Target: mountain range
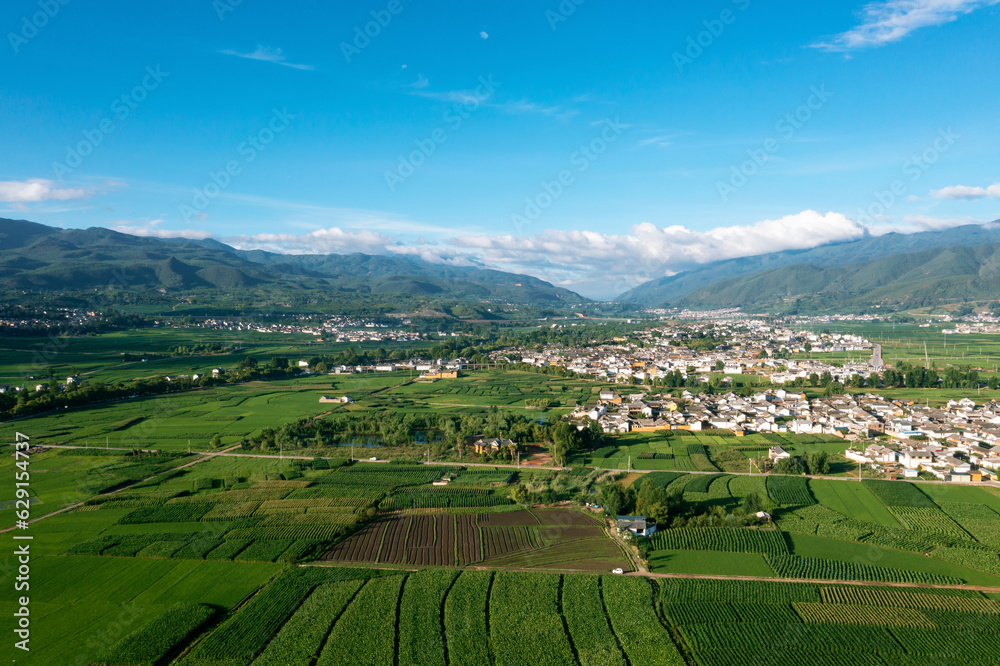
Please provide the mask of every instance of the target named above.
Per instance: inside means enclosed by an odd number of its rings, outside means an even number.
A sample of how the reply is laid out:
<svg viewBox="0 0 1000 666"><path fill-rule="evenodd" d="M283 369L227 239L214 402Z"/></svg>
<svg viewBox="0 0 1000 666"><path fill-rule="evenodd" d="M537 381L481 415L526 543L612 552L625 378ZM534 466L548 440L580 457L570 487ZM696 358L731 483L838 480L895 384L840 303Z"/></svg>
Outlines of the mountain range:
<svg viewBox="0 0 1000 666"><path fill-rule="evenodd" d="M134 236L102 228L60 229L21 220L0 219L0 289L35 291L85 291L113 286L170 293L203 290L325 291L350 299L357 295L416 297L421 302L452 300L467 302L498 302L560 309L589 302L582 296L533 277L484 268L435 264L418 258L361 254L321 254L287 255L258 250L239 250L215 240L167 239ZM640 307L685 307L693 309L743 308L749 311L865 311L875 307L890 310L975 301L994 301L1000 298L1000 226L1000 222L910 234L893 233L797 251L788 251L720 261L641 285L617 298L619 302Z"/></svg>
<svg viewBox="0 0 1000 666"><path fill-rule="evenodd" d="M286 255L257 250L241 251L214 240L164 239L134 236L102 228L59 229L27 221L0 219L0 288L41 291L102 289L108 286L174 291L213 289L281 288L288 290L318 289L357 294L394 294L555 307L587 302L586 298L533 277L480 268L441 265L414 258L360 254Z"/></svg>
<svg viewBox="0 0 1000 666"><path fill-rule="evenodd" d="M999 221L984 225L967 225L945 230L907 234L893 233L803 250L787 251L716 262L646 283L621 295L619 301L649 307L680 307L703 308L743 307L759 310L784 305L796 301L810 309L856 309L861 306L907 307L933 301L998 299L995 252L1000 241Z"/></svg>

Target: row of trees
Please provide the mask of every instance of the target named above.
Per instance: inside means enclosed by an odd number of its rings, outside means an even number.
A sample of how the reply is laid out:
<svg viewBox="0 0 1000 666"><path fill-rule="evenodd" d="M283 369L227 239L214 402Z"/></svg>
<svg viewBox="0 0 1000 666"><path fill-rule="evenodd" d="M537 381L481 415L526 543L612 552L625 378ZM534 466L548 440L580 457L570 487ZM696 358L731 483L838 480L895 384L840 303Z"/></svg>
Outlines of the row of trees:
<svg viewBox="0 0 1000 666"><path fill-rule="evenodd" d="M477 437L510 439L521 445L531 443L549 446L557 463L565 463L573 452L593 445L603 434L597 426L581 431L563 420L546 425L519 413L511 413L492 407L484 414L467 414L460 417L447 414L386 411L381 412L337 413L322 419L305 419L276 428L265 428L257 435L242 441L243 449L269 451L321 448L334 446L425 447L436 457L453 450L462 455L470 454L469 445ZM507 451L501 451L493 458L503 461L511 457Z"/></svg>
<svg viewBox="0 0 1000 666"><path fill-rule="evenodd" d="M215 376L207 374L194 380L194 375L186 377L173 377L169 380L164 376L135 380L128 383L121 382L110 384L95 382L82 385L71 384L61 391L58 383L53 380L41 383L38 388L0 394L0 420L15 417L27 416L65 407L77 407L123 399L173 393L200 388L262 380L287 378L298 374L299 370L291 366L287 358L276 358L266 365L259 365L255 358L250 357L243 360L234 371Z"/></svg>

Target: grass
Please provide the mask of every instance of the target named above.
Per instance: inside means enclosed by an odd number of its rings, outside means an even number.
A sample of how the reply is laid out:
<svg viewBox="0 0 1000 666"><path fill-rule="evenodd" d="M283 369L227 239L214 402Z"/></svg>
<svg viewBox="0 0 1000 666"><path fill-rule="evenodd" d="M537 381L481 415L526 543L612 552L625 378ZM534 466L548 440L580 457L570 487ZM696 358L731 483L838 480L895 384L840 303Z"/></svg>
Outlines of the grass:
<svg viewBox="0 0 1000 666"><path fill-rule="evenodd" d="M793 555L806 558L822 559L930 574L959 578L972 585L991 586L1000 586L1000 577L992 575L938 559L925 557L919 554L862 544L801 534L787 534Z"/></svg>
<svg viewBox="0 0 1000 666"><path fill-rule="evenodd" d="M58 557L42 556L32 561L32 628L31 657L33 663L89 663L120 639L181 602L195 602L230 609L277 573L280 568L269 564L244 564L159 560L143 560L91 557ZM0 607L5 614L12 604L6 601Z"/></svg>
<svg viewBox="0 0 1000 666"><path fill-rule="evenodd" d="M706 551L663 550L654 552L649 561L649 570L654 573L671 573L713 575L739 575L761 577L773 577L774 573L761 555L746 553L729 553Z"/></svg>
<svg viewBox="0 0 1000 666"><path fill-rule="evenodd" d="M901 525L882 503L871 492L864 484L848 482L819 480L812 479L809 483L810 488L817 502L849 518L853 518L897 529Z"/></svg>

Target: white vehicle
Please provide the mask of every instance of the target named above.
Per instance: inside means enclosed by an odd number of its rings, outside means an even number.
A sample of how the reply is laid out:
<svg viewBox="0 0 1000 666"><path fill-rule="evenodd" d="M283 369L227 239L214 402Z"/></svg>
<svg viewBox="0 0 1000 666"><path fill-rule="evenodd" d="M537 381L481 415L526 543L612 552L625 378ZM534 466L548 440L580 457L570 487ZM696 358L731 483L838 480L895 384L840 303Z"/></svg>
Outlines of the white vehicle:
<svg viewBox="0 0 1000 666"><path fill-rule="evenodd" d="M624 572L622 568L617 568L612 571L613 574L624 574Z"/></svg>

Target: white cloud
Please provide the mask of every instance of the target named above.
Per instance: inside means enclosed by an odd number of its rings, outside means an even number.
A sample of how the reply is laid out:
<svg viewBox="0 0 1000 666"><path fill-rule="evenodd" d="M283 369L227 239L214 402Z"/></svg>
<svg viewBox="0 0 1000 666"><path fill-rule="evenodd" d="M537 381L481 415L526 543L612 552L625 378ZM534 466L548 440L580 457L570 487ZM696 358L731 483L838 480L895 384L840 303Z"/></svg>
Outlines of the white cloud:
<svg viewBox="0 0 1000 666"><path fill-rule="evenodd" d="M206 230L186 229L166 229L158 228L158 225L162 224L163 220L154 220L139 224L129 221L122 221L110 223L109 228L117 232L142 237L148 237L164 239L175 238L185 238L198 240L211 238L215 235Z"/></svg>
<svg viewBox="0 0 1000 666"><path fill-rule="evenodd" d="M502 236L466 235L437 246L388 246L390 252L414 254L429 260L454 261L454 256L463 256L475 263L512 272L523 272L595 297L610 298L636 285L703 264L720 260L792 249L806 249L829 243L859 239L868 233L864 226L837 213L821 214L813 210L775 220L766 220L752 225L721 227L705 232L692 230L680 225L661 227L648 223L636 224L626 235L577 230L568 231L550 230L531 236Z"/></svg>
<svg viewBox="0 0 1000 666"><path fill-rule="evenodd" d="M87 197L92 193L88 190L83 188L60 188L54 181L42 179L31 179L24 181L0 181L0 202L4 202L20 204L27 203L34 203L52 200L69 200Z"/></svg>
<svg viewBox="0 0 1000 666"><path fill-rule="evenodd" d="M973 187L960 185L947 187L937 190L931 192L931 196L938 199L980 199L989 198L1000 199L1000 183L985 187Z"/></svg>
<svg viewBox="0 0 1000 666"><path fill-rule="evenodd" d="M652 145L662 148L665 148L673 145L673 141L676 137L676 135L661 135L657 136L653 136L643 140L640 140L637 145L639 147L646 147Z"/></svg>
<svg viewBox="0 0 1000 666"><path fill-rule="evenodd" d="M999 4L1000 0L882 0L866 5L861 13L862 23L827 42L816 44L818 48L835 51L842 51L881 46L901 40L917 29L945 24L981 8Z"/></svg>
<svg viewBox="0 0 1000 666"><path fill-rule="evenodd" d="M475 266L531 275L593 298L612 298L639 284L713 262L789 250L800 250L892 232L910 233L984 223L972 218L945 219L919 215L905 216L896 221L880 218L878 226L868 227L841 214L806 211L776 219L699 231L679 225L661 227L650 223L639 224L620 234L581 230L548 230L529 236L484 234L472 231L454 238L455 229L356 211L343 211L343 223L300 233L272 233L224 237L219 239L239 249L258 249L287 254L341 254L360 252L368 254L403 255L445 265ZM171 230L159 228L161 219L144 223L116 222L114 230L141 236L206 238L214 235L197 229ZM423 237L424 233L443 240L428 242Z"/></svg>
<svg viewBox="0 0 1000 666"><path fill-rule="evenodd" d="M488 33L484 31L480 33L480 37L484 40L487 40L489 37Z"/></svg>
<svg viewBox="0 0 1000 666"><path fill-rule="evenodd" d="M280 48L273 49L262 45L258 45L255 51L247 53L231 50L222 50L220 53L246 59L268 62L296 69L311 71L315 69L312 65L298 64L287 62L286 57Z"/></svg>
<svg viewBox="0 0 1000 666"><path fill-rule="evenodd" d="M361 252L371 254L386 254L388 245L393 241L391 237L377 232L369 231L348 230L337 227L332 227L301 234L264 234L233 236L222 240L238 249L261 249L279 253L298 254L321 254Z"/></svg>

